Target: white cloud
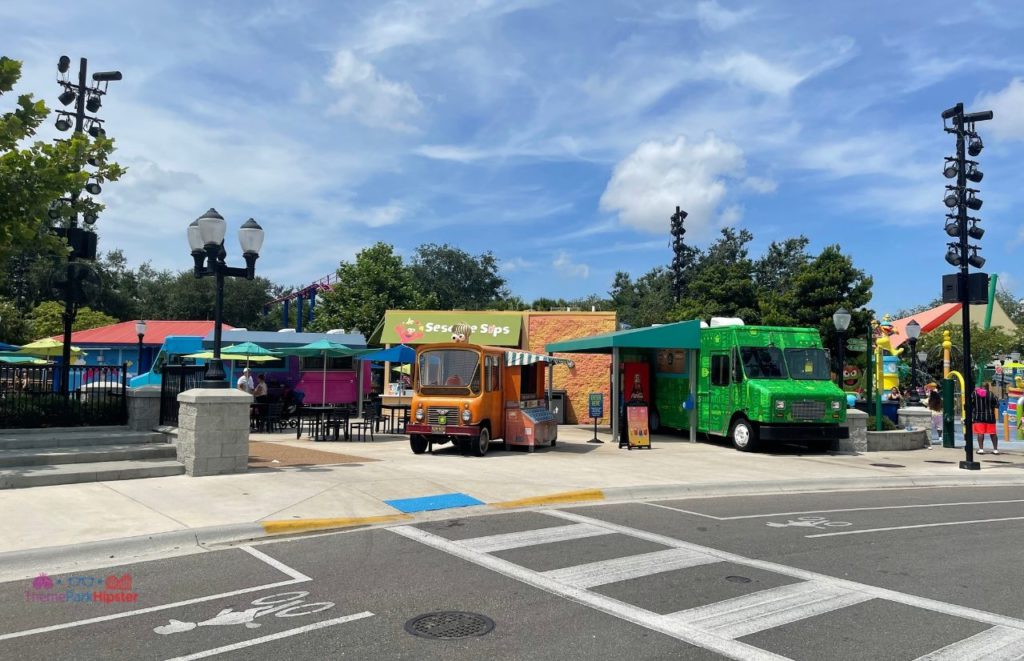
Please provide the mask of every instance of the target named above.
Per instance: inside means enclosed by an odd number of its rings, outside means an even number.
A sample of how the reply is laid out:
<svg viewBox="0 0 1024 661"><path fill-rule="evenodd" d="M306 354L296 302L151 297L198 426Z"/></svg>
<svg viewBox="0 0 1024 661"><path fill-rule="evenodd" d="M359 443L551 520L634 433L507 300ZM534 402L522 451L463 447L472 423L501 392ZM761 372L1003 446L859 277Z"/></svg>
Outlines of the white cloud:
<svg viewBox="0 0 1024 661"><path fill-rule="evenodd" d="M667 233L671 211L678 205L688 212L687 227L696 237L707 236L713 232L718 207L725 200L728 190L727 179L742 175L745 165L742 151L736 144L721 140L711 133L703 142L690 144L683 135L668 143L653 141L644 142L617 165L600 201L602 210L617 213L621 223L652 233ZM721 220L727 221L736 217L736 212L727 210Z"/></svg>
<svg viewBox="0 0 1024 661"><path fill-rule="evenodd" d="M1024 226L1017 229L1018 230L1015 238L1011 242L1011 246L1018 246L1024 243Z"/></svg>
<svg viewBox="0 0 1024 661"><path fill-rule="evenodd" d="M402 204L393 201L384 205L364 208L348 208L342 213L349 218L372 228L377 228L395 224L407 215L407 210Z"/></svg>
<svg viewBox="0 0 1024 661"><path fill-rule="evenodd" d="M776 192L778 186L777 182L769 178L755 176L751 176L744 179L743 183L745 187L755 192L765 194Z"/></svg>
<svg viewBox="0 0 1024 661"><path fill-rule="evenodd" d="M737 11L730 10L721 6L714 0L709 0L698 3L696 11L699 23L705 30L716 31L722 31L733 27L746 19L754 12L751 8Z"/></svg>
<svg viewBox="0 0 1024 661"><path fill-rule="evenodd" d="M1017 77L1012 79L1006 88L994 93L984 94L978 97L974 105L977 110L992 110L994 114L993 119L981 128L986 129L991 129L993 136L1008 139L1024 139L1024 79Z"/></svg>
<svg viewBox="0 0 1024 661"><path fill-rule="evenodd" d="M718 225L722 227L732 226L738 224L743 215L743 208L739 205L730 205L723 210L718 219Z"/></svg>
<svg viewBox="0 0 1024 661"><path fill-rule="evenodd" d="M445 145L441 144L435 145L428 144L422 145L414 150L414 153L424 157L436 160L451 161L462 163L468 163L487 158L493 154L484 150L468 147L462 147L455 145Z"/></svg>
<svg viewBox="0 0 1024 661"><path fill-rule="evenodd" d="M506 272L514 272L521 271L533 268L537 263L525 259L521 257L513 257L508 259L502 259L500 262L500 268Z"/></svg>
<svg viewBox="0 0 1024 661"><path fill-rule="evenodd" d="M585 278L589 277L590 268L587 264L573 262L568 253L564 250L558 252L552 264L557 271L568 277L572 277Z"/></svg>
<svg viewBox="0 0 1024 661"><path fill-rule="evenodd" d="M379 73L372 64L361 60L350 50L342 50L336 53L333 65L326 77L326 82L339 93L337 99L331 107L333 113L350 116L366 126L401 131L410 131L414 128L407 122L422 110L423 104L409 84L389 80Z"/></svg>

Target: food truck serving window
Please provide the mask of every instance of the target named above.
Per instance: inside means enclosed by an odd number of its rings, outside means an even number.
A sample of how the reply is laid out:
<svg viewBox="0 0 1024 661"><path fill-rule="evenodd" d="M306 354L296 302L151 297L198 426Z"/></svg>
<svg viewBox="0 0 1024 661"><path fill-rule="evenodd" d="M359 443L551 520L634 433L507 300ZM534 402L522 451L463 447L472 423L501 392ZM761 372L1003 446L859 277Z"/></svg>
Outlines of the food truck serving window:
<svg viewBox="0 0 1024 661"><path fill-rule="evenodd" d="M480 391L480 353L469 349L439 349L426 351L420 353L417 374L417 391L423 394L462 394L467 391L477 395Z"/></svg>
<svg viewBox="0 0 1024 661"><path fill-rule="evenodd" d="M785 354L790 376L796 380L831 380L829 361L823 349L815 348L804 348L802 349L786 349Z"/></svg>
<svg viewBox="0 0 1024 661"><path fill-rule="evenodd" d="M747 377L753 379L779 379L786 378L786 373L782 351L775 347L740 347L740 355L743 365L743 369Z"/></svg>

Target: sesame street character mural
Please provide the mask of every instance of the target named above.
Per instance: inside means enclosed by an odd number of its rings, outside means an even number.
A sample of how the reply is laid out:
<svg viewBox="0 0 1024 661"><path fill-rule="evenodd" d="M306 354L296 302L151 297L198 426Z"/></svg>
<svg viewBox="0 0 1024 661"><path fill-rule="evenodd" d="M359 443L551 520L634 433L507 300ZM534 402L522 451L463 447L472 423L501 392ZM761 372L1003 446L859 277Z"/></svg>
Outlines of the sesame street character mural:
<svg viewBox="0 0 1024 661"><path fill-rule="evenodd" d="M852 365L846 365L843 369L843 373L842 382L844 391L859 394L863 388L862 381L863 374L859 367Z"/></svg>
<svg viewBox="0 0 1024 661"><path fill-rule="evenodd" d="M424 324L415 320L410 317L406 321L399 324L394 328L402 343L411 343L424 337L425 333L425 329Z"/></svg>
<svg viewBox="0 0 1024 661"><path fill-rule="evenodd" d="M452 342L459 343L469 343L469 339L471 334L471 327L466 323L458 323L453 325L452 330Z"/></svg>
<svg viewBox="0 0 1024 661"><path fill-rule="evenodd" d="M875 383L876 391L888 391L895 387L899 388L899 357L903 352L904 348L894 349L890 337L894 332L890 314L885 314L881 321L875 320L871 323L874 337L876 368ZM888 356L884 355L887 351Z"/></svg>

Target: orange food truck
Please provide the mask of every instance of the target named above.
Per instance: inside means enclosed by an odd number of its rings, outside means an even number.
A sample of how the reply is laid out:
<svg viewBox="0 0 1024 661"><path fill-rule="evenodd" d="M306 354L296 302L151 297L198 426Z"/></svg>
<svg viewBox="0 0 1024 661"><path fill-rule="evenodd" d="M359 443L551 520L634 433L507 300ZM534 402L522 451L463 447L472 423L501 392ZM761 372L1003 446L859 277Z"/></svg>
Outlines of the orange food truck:
<svg viewBox="0 0 1024 661"><path fill-rule="evenodd" d="M501 440L507 449L514 446L523 447L530 452L542 445L554 446L557 439L557 421L547 407L544 386L546 356L521 351L471 344L461 339L450 343L421 345L417 350L413 382L414 391L411 404L411 418L407 426L412 452L420 455L435 445L451 442L464 453L470 451L477 456L485 456L492 442ZM468 338L468 332L452 334L457 338Z"/></svg>

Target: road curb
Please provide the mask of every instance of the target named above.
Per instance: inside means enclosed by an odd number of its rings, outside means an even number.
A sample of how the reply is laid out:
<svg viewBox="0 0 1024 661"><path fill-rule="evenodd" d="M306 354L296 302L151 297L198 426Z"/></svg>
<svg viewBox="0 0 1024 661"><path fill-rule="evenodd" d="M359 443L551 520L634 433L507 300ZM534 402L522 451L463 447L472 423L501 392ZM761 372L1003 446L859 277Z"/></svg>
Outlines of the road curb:
<svg viewBox="0 0 1024 661"><path fill-rule="evenodd" d="M440 515L464 513L478 515L532 507L646 500L768 494L911 488L970 486L1024 486L1024 475L970 475L895 476L717 483L643 485L566 491L466 508L456 508L409 514L265 521L204 527L61 546L20 550L0 553L0 580L14 580L35 576L44 570L50 573L74 571L78 565L107 566L130 562L139 556L177 552L187 549L204 550L209 546L236 544L305 533L409 523L436 519Z"/></svg>

